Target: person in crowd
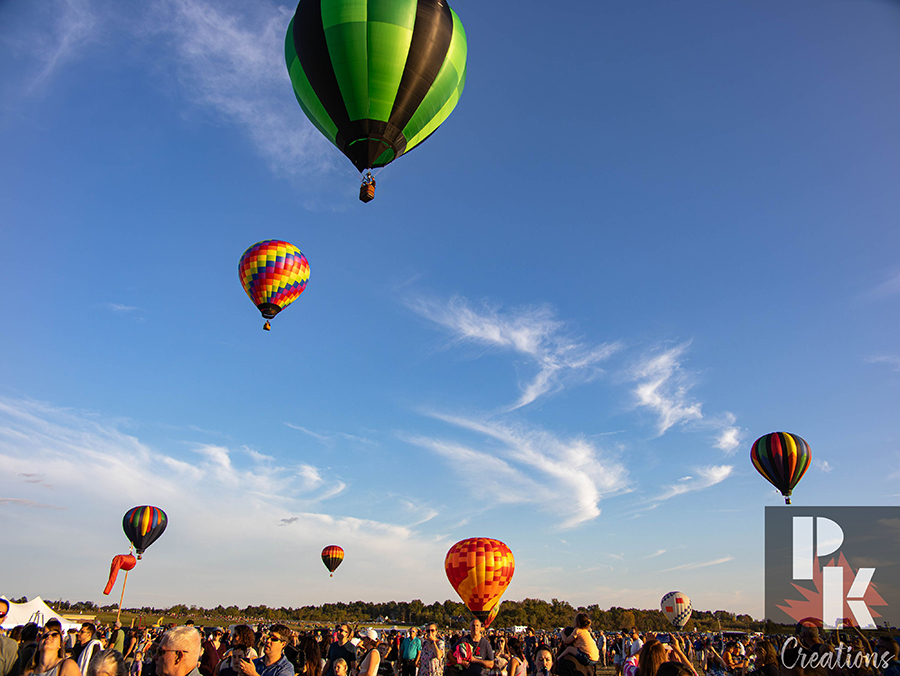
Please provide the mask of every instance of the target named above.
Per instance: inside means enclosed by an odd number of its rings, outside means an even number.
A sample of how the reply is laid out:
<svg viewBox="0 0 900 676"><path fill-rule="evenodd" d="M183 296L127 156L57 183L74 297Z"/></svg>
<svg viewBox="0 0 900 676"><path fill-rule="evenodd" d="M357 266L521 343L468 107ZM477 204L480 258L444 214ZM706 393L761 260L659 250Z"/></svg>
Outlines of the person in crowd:
<svg viewBox="0 0 900 676"><path fill-rule="evenodd" d="M643 647L644 643L640 636L635 626L631 630L630 637L629 650L628 655L633 655L638 654Z"/></svg>
<svg viewBox="0 0 900 676"><path fill-rule="evenodd" d="M89 664L88 669L83 676L127 676L127 669L122 654L112 649L108 649L94 655Z"/></svg>
<svg viewBox="0 0 900 676"><path fill-rule="evenodd" d="M349 668L347 662L342 658L337 658L334 663L333 669L335 676L348 676L349 672Z"/></svg>
<svg viewBox="0 0 900 676"><path fill-rule="evenodd" d="M401 676L415 676L419 663L420 656L422 649L422 643L419 637L417 628L413 627L408 631L408 635L402 639L400 646L400 661L401 667L400 672Z"/></svg>
<svg viewBox="0 0 900 676"><path fill-rule="evenodd" d="M495 663L491 673L501 676L507 676L507 669L509 658L507 639L505 635L501 634L495 634L491 641L494 654L494 659Z"/></svg>
<svg viewBox="0 0 900 676"><path fill-rule="evenodd" d="M563 638L562 642L568 646L557 657L557 661L571 655L585 666L598 663L600 656L599 649L590 631L591 623L590 617L583 613L577 613L575 619L574 630Z"/></svg>
<svg viewBox="0 0 900 676"><path fill-rule="evenodd" d="M692 672L685 667L682 663L669 661L663 663L657 670L656 676L691 676Z"/></svg>
<svg viewBox="0 0 900 676"><path fill-rule="evenodd" d="M381 655L377 649L379 644L377 634L374 630L370 629L360 633L361 642L360 646L364 655L359 664L358 676L376 676L381 660Z"/></svg>
<svg viewBox="0 0 900 676"><path fill-rule="evenodd" d="M15 670L16 675L22 674L27 667L36 651L38 646L40 628L35 622L30 622L22 627L21 634L19 642L17 666Z"/></svg>
<svg viewBox="0 0 900 676"><path fill-rule="evenodd" d="M127 676L142 676L144 653L140 650L136 650L133 655L133 661L128 669Z"/></svg>
<svg viewBox="0 0 900 676"><path fill-rule="evenodd" d="M215 669L215 673L218 674L226 668L234 670L237 674L237 665L241 659L253 660L259 656L255 648L255 636L251 627L247 625L237 625L232 629L231 648L226 653ZM233 658L234 651L240 649L240 659L235 661Z"/></svg>
<svg viewBox="0 0 900 676"><path fill-rule="evenodd" d="M537 644L537 639L533 628L529 627L526 632L526 635L524 641L524 652L528 666L528 670L533 673L534 669L534 655Z"/></svg>
<svg viewBox="0 0 900 676"><path fill-rule="evenodd" d="M426 626L425 636L421 651L417 676L441 676L443 673L443 667L444 657L443 650L440 645L440 640L436 623L432 623Z"/></svg>
<svg viewBox="0 0 900 676"><path fill-rule="evenodd" d="M882 636L878 639L876 648L879 655L885 657L884 661L888 663L882 672L882 676L900 676L900 646L896 640L888 636Z"/></svg>
<svg viewBox="0 0 900 676"><path fill-rule="evenodd" d="M204 676L213 676L215 668L222 659L225 652L221 644L224 630L216 626L213 630L206 641L202 644L202 654L199 667L200 673Z"/></svg>
<svg viewBox="0 0 900 676"><path fill-rule="evenodd" d="M320 645L312 636L304 636L299 639L298 646L300 652L303 656L304 664L302 670L297 671L298 676L321 676L323 663Z"/></svg>
<svg viewBox="0 0 900 676"><path fill-rule="evenodd" d="M597 643L600 655L600 662L602 667L607 667L607 638L605 632L600 631L597 636Z"/></svg>
<svg viewBox="0 0 900 676"><path fill-rule="evenodd" d="M37 646L33 653L31 658L22 672L24 676L80 676L80 672L75 661L66 657L62 632L56 629L45 629L39 634Z"/></svg>
<svg viewBox="0 0 900 676"><path fill-rule="evenodd" d="M665 645L657 640L648 639L637 656L637 662L635 676L656 676L656 672L662 664L668 660L668 652Z"/></svg>
<svg viewBox="0 0 900 676"><path fill-rule="evenodd" d="M114 625L114 629L110 636L108 644L109 647L116 650L121 654L124 654L125 648L125 632L122 628L121 621L116 621Z"/></svg>
<svg viewBox="0 0 900 676"><path fill-rule="evenodd" d="M333 672L333 662L339 658L343 658L351 672L355 668L356 662L356 653L355 646L350 643L351 633L349 625L345 624L341 624L338 629L337 635L337 639L331 643L327 654L326 661L323 671L323 676L335 676Z"/></svg>
<svg viewBox="0 0 900 676"><path fill-rule="evenodd" d="M72 657L77 642L77 638L78 630L74 628L71 628L66 631L65 640L65 648L68 656Z"/></svg>
<svg viewBox="0 0 900 676"><path fill-rule="evenodd" d="M18 676L13 673L16 668L18 660L18 642L14 639L3 634L0 638L0 676ZM6 618L10 609L9 602L4 599L0 599L0 625Z"/></svg>
<svg viewBox="0 0 900 676"><path fill-rule="evenodd" d="M156 672L157 676L200 676L198 667L202 650L200 633L192 627L184 626L170 629L163 635L157 650Z"/></svg>
<svg viewBox="0 0 900 676"><path fill-rule="evenodd" d="M86 674L88 666L94 655L102 651L101 643L96 637L96 626L90 622L84 622L78 633L76 646L72 656L76 658L80 670L82 674Z"/></svg>
<svg viewBox="0 0 900 676"><path fill-rule="evenodd" d="M553 665L553 654L551 648L545 644L536 646L535 653L535 669L532 676L549 676Z"/></svg>
<svg viewBox="0 0 900 676"><path fill-rule="evenodd" d="M746 663L745 658L740 654L737 642L729 640L726 644L726 648L722 656L725 666L726 672L733 674L740 671Z"/></svg>
<svg viewBox="0 0 900 676"><path fill-rule="evenodd" d="M507 642L507 646L509 657L509 661L507 665L507 676L526 676L527 670L527 665L522 644L516 636L511 636Z"/></svg>
<svg viewBox="0 0 900 676"><path fill-rule="evenodd" d="M483 626L481 620L474 617L470 624L470 630L468 635L464 636L461 640L470 644L472 651L472 656L469 661L460 663L463 668L457 676L487 676L487 672L494 668L494 654L489 640L483 634Z"/></svg>
<svg viewBox="0 0 900 676"><path fill-rule="evenodd" d="M755 661L754 668L750 671L748 661L743 664L740 671L741 676L779 676L780 670L778 656L774 646L769 641L763 640L757 641L754 649Z"/></svg>
<svg viewBox="0 0 900 676"><path fill-rule="evenodd" d="M237 670L245 676L294 676L294 668L284 655L284 649L290 640L291 630L283 624L274 624L265 639L262 656L253 661L243 660L237 665Z"/></svg>

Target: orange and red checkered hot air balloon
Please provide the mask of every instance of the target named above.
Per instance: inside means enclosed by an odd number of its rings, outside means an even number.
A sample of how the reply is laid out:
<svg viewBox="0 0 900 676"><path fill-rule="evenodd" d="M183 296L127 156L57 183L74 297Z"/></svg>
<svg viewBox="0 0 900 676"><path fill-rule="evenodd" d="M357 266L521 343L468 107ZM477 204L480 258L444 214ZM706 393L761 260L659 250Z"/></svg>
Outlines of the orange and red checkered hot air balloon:
<svg viewBox="0 0 900 676"><path fill-rule="evenodd" d="M324 548L321 555L323 562L330 572L331 573L330 577L333 577L333 573L342 562L344 558L344 550L339 546L335 545L331 545Z"/></svg>
<svg viewBox="0 0 900 676"><path fill-rule="evenodd" d="M514 574L515 564L513 555L508 546L499 540L478 537L462 540L451 547L445 558L445 569L448 579L464 603L473 614L484 624L506 590Z"/></svg>
<svg viewBox="0 0 900 676"><path fill-rule="evenodd" d="M274 318L278 313L297 299L306 288L310 274L308 260L298 248L288 242L279 240L267 240L258 242L247 249L243 254L239 262L239 277L245 291L266 320L263 329L270 330L271 326L268 320Z"/></svg>

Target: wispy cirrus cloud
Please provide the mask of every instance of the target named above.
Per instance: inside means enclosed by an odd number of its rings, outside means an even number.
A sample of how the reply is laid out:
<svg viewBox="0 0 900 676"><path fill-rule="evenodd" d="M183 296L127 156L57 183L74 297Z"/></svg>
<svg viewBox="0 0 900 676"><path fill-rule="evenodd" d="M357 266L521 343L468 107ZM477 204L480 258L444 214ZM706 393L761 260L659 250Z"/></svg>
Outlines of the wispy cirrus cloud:
<svg viewBox="0 0 900 676"><path fill-rule="evenodd" d="M892 355L874 355L864 359L865 362L871 364L886 364L896 371L900 371L900 356Z"/></svg>
<svg viewBox="0 0 900 676"><path fill-rule="evenodd" d="M378 442L368 438L341 432L330 432L324 433L311 430L303 426L292 423L284 423L287 427L294 429L310 436L327 445L332 445L339 440L344 440L369 445L378 445Z"/></svg>
<svg viewBox="0 0 900 676"><path fill-rule="evenodd" d="M732 555L705 562L683 564L670 568L659 571L661 573L683 570L690 570L724 564L735 559Z"/></svg>
<svg viewBox="0 0 900 676"><path fill-rule="evenodd" d="M297 105L284 64L284 34L293 10L267 0L244 5L202 0L163 0L153 9L155 33L169 39L172 46L170 60L182 85L181 93L202 108L211 111L247 134L261 154L269 160L272 170L282 175L306 175L332 169L335 165L328 143L308 121Z"/></svg>
<svg viewBox="0 0 900 676"><path fill-rule="evenodd" d="M665 487L661 494L651 500L656 503L670 499L677 496L692 492L700 491L720 483L729 477L733 471L733 466L728 465L698 467L694 471L697 477L684 477L678 483Z"/></svg>
<svg viewBox="0 0 900 676"><path fill-rule="evenodd" d="M489 494L499 503L529 502L562 517L559 528L572 528L600 516L599 502L603 498L629 490L628 472L618 460L606 454L584 436L562 439L543 430L488 420L430 413L433 417L458 427L482 434L491 441L491 450L477 450L466 445L422 437L406 437L409 441L443 456L450 461L453 468L464 468L466 478L477 468L477 474L493 484L488 492L483 485L477 488L480 495Z"/></svg>
<svg viewBox="0 0 900 676"><path fill-rule="evenodd" d="M632 369L631 378L637 383L633 390L638 406L649 409L657 415L657 434L661 436L674 425L702 419L702 404L694 400L690 392L693 384L691 375L682 368L681 360L690 343L686 342L670 349L646 356Z"/></svg>
<svg viewBox="0 0 900 676"><path fill-rule="evenodd" d="M888 274L878 283L866 292L865 296L873 300L880 299L900 294L900 270L895 270Z"/></svg>
<svg viewBox="0 0 900 676"><path fill-rule="evenodd" d="M39 62L39 71L29 87L30 93L53 78L60 68L80 55L86 46L98 39L101 28L101 22L90 0L56 0L43 8L47 15L41 31L36 31L27 39Z"/></svg>
<svg viewBox="0 0 900 676"><path fill-rule="evenodd" d="M548 306L517 308L505 311L484 304L474 309L465 298L455 297L445 301L421 297L407 298L406 305L412 310L447 330L455 341L514 351L531 359L537 367L537 372L529 382L521 385L521 396L506 410L513 410L530 404L542 396L560 389L568 378L590 379L601 373L599 364L620 350L623 346L618 342L589 345L577 340L566 333L564 323L556 319L554 312Z"/></svg>
<svg viewBox="0 0 900 676"><path fill-rule="evenodd" d="M169 529L153 547L154 567L145 571L144 583L157 599L191 598L197 602L218 603L224 582L245 575L249 561L258 571L260 551L274 563L266 569L265 580L230 592L241 603L289 599L296 575L317 575L321 563L309 552L318 552L326 541L352 543L360 579L348 582L350 595L363 597L370 589L366 580L377 579L388 598L434 584L419 562L443 557L447 544L440 536L424 535L413 526L378 519L377 515L349 516L326 512L322 503L345 490L345 485L328 471L305 462L285 461L257 451L214 444L177 444L178 454L151 447L100 416L41 403L0 397L0 496L0 511L29 508L29 519L4 519L5 546L27 550L34 556L51 556L62 536L93 543L66 561L72 579L41 583L51 593L89 598L97 569L108 565L108 555L122 545L121 522L123 511L137 504L160 505L169 515ZM25 562L9 562L4 571L26 585L38 580ZM184 560L210 573L202 584L178 574ZM47 533L46 542L34 541L33 532ZM52 482L53 488L28 481L39 478ZM305 592L304 602L324 602L328 596L310 600ZM290 566L275 565L275 561L291 561ZM142 602L142 594L135 591L135 602ZM355 509L343 499L340 507ZM420 520L431 514L419 512Z"/></svg>
<svg viewBox="0 0 900 676"><path fill-rule="evenodd" d="M138 311L140 308L133 306L115 303L110 303L105 304L107 308L115 312L124 313L128 313Z"/></svg>

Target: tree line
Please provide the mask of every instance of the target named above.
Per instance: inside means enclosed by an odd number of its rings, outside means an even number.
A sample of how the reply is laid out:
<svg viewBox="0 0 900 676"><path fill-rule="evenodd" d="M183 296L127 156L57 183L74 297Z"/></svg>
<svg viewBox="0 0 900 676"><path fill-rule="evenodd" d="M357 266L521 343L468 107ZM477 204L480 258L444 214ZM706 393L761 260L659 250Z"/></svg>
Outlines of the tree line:
<svg viewBox="0 0 900 676"><path fill-rule="evenodd" d="M341 622L373 624L379 621L387 624L418 625L434 622L443 627L462 628L468 624L471 615L462 603L449 600L428 605L419 600L377 603L363 601L331 603L314 606L272 608L264 605L240 607L234 605L209 608L180 604L165 608L142 607L126 609L131 613L141 615L164 615L176 618L193 618L198 622L206 620L231 624L239 622L279 622L301 625L322 624L329 625ZM574 608L569 602L557 600L525 599L521 601L504 601L492 627L528 626L538 630L571 626L575 612L582 612L591 616L593 628L607 631L635 627L642 631L667 631L671 625L660 610L613 607L603 610L596 604ZM712 612L694 610L686 631L709 631L732 630L761 631L765 624L747 615L739 615L721 610ZM88 601L73 603L61 600L47 603L58 612L74 611L89 612L116 611L116 605L100 606Z"/></svg>

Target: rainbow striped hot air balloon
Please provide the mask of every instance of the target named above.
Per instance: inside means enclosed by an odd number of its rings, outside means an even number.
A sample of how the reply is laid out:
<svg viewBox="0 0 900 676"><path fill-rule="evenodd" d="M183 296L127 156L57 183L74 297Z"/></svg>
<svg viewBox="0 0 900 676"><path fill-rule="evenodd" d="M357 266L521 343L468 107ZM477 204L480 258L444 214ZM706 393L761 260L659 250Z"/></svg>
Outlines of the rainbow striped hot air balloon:
<svg viewBox="0 0 900 676"><path fill-rule="evenodd" d="M288 242L279 240L267 240L258 242L247 249L239 260L239 277L245 291L266 320L273 318L282 310L296 300L306 288L310 274L308 260L298 248ZM270 331L271 325L267 320L263 328Z"/></svg>
<svg viewBox="0 0 900 676"><path fill-rule="evenodd" d="M792 503L790 497L793 489L804 475L811 463L811 451L806 441L797 435L785 432L774 432L761 437L754 442L750 456L757 471L781 492L787 505Z"/></svg>
<svg viewBox="0 0 900 676"><path fill-rule="evenodd" d="M478 537L460 541L451 547L445 558L445 571L451 584L470 611L485 624L493 608L497 605L513 577L515 566L513 554L507 545L498 540Z"/></svg>
<svg viewBox="0 0 900 676"><path fill-rule="evenodd" d="M129 540L135 548L138 559L141 559L144 551L163 534L167 526L167 517L164 511L155 506L138 506L129 510L123 518L123 529Z"/></svg>
<svg viewBox="0 0 900 676"><path fill-rule="evenodd" d="M333 577L333 573L342 562L344 558L344 550L339 546L335 545L331 545L324 548L321 555L324 564L331 574L330 577Z"/></svg>

